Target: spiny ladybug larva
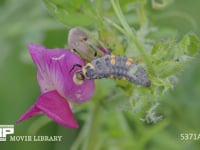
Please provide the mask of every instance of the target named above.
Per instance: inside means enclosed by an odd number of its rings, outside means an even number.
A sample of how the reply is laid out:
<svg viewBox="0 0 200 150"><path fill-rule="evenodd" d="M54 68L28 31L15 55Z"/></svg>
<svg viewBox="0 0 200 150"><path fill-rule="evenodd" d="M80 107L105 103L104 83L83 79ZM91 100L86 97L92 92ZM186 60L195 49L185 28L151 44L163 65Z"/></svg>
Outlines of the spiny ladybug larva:
<svg viewBox="0 0 200 150"><path fill-rule="evenodd" d="M92 80L93 79L110 78L127 80L130 82L137 83L135 84L143 85L147 87L149 87L151 84L150 80L149 80L146 72L142 66L138 64L138 62L137 61L133 61L133 59L125 57L125 56L106 55L100 58L97 58L91 61L91 63L87 63L86 65L82 67L82 66L77 64L72 67L71 72L75 66L81 67L82 69L75 74L76 78L80 80L88 79Z"/></svg>

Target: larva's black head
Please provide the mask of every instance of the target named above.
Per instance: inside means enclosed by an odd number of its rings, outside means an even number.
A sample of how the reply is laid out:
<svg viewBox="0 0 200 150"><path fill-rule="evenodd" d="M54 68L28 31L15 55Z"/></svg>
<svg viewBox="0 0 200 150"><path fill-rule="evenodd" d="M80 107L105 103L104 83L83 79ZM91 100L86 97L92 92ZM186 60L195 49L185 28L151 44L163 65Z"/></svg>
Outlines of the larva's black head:
<svg viewBox="0 0 200 150"><path fill-rule="evenodd" d="M85 78L85 77L82 71L78 71L80 72L76 72L76 78L79 80L84 80Z"/></svg>
<svg viewBox="0 0 200 150"><path fill-rule="evenodd" d="M79 85L82 84L84 79L85 79L85 77L82 70L81 70L77 72L76 72L73 77L74 84L75 83ZM82 68L82 65L78 64L74 64L70 70L71 73L75 68L76 67Z"/></svg>
<svg viewBox="0 0 200 150"><path fill-rule="evenodd" d="M96 77L95 66L94 66L90 63L87 64L87 65L82 68L82 72L85 78L88 79L96 79Z"/></svg>

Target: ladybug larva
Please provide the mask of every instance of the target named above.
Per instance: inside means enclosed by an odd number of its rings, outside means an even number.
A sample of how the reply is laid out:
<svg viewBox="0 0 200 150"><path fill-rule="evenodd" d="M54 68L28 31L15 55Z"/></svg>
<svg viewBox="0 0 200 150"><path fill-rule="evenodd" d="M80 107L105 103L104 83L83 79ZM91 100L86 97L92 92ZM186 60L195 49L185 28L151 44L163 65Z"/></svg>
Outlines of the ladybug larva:
<svg viewBox="0 0 200 150"><path fill-rule="evenodd" d="M142 66L132 59L124 56L106 55L100 58L97 58L93 60L89 63L82 67L82 66L77 64L73 66L71 70L76 66L81 67L81 70L77 72L76 71L75 78L77 78L79 80L90 79L88 80L96 79L107 78L111 78L118 79L127 80L130 82L137 83L135 84L143 85L149 87L151 84L150 80L149 80L146 72Z"/></svg>

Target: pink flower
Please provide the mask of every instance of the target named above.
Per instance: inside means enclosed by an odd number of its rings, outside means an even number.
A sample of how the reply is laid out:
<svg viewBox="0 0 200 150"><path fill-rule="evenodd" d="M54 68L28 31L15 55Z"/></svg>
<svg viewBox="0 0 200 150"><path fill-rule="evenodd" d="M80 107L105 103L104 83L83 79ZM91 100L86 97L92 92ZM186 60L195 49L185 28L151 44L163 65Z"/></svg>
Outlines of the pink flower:
<svg viewBox="0 0 200 150"><path fill-rule="evenodd" d="M80 68L76 67L70 72L70 71L74 64L84 65L84 61L75 53L71 51L64 49L48 49L43 46L34 44L30 44L29 49L33 60L37 67L37 77L39 85L41 89L41 94L34 105L26 112L19 118L17 122L20 122L27 119L31 117L42 113L46 115L58 123L66 127L74 128L78 128L78 125L73 116L70 104L75 103L81 103L86 101L90 99L94 92L94 80L85 80L81 83L78 84L74 82L73 78L76 71L80 70Z"/></svg>

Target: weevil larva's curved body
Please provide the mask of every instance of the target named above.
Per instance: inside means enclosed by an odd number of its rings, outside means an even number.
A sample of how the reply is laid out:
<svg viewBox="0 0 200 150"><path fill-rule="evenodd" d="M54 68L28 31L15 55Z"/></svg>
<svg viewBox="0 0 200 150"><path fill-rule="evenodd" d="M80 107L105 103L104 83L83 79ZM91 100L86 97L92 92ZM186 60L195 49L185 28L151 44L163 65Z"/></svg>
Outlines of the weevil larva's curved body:
<svg viewBox="0 0 200 150"><path fill-rule="evenodd" d="M92 61L84 66L81 71L84 77L84 78L89 79L111 78L128 80L129 81L137 84L146 86L150 86L151 84L150 80L149 80L146 72L143 67L138 64L138 62L134 61L133 60L133 59L125 57L125 56L106 55L100 58L97 58Z"/></svg>

